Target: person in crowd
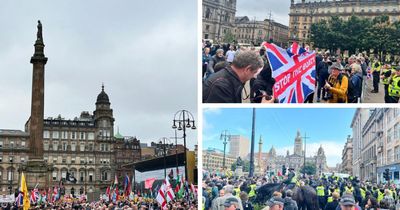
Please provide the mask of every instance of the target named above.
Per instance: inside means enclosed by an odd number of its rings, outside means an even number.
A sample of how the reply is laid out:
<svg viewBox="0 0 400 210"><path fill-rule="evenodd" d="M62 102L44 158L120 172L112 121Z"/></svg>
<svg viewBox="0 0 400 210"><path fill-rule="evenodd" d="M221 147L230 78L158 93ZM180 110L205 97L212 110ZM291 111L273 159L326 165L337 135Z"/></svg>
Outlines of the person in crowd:
<svg viewBox="0 0 400 210"><path fill-rule="evenodd" d="M212 57L211 57L210 53L210 49L209 47L205 47L202 55L202 77L204 77L207 71L207 68L210 61Z"/></svg>
<svg viewBox="0 0 400 210"><path fill-rule="evenodd" d="M234 50L234 46L232 44L229 48L229 49L226 53L226 61L230 64L232 63L236 53Z"/></svg>
<svg viewBox="0 0 400 210"><path fill-rule="evenodd" d="M348 78L340 73L342 69L341 70L341 66L335 63L331 67L331 73L326 82L324 88L327 92L327 94L326 98L327 98L329 103L347 103L347 96L348 82Z"/></svg>
<svg viewBox="0 0 400 210"><path fill-rule="evenodd" d="M298 207L296 202L292 199L293 193L291 190L287 190L285 194L286 194L285 198L284 199L284 210L298 210Z"/></svg>
<svg viewBox="0 0 400 210"><path fill-rule="evenodd" d="M317 102L320 102L321 100L321 93L322 91L322 96L325 96L325 93L326 90L323 88L327 79L328 79L329 75L329 68L332 64L332 62L329 58L329 53L327 52L325 52L323 56L323 60L321 62L320 61L316 67L316 72L318 84L317 89ZM322 99L326 100L326 98L325 97Z"/></svg>
<svg viewBox="0 0 400 210"><path fill-rule="evenodd" d="M203 103L242 103L242 93L244 86L244 84L252 78L255 78L261 71L264 65L264 63L262 59L257 52L251 51L242 51L237 53L231 65L210 76L203 84ZM263 99L262 103L263 102L268 103L272 103L274 99L273 98L270 100Z"/></svg>
<svg viewBox="0 0 400 210"><path fill-rule="evenodd" d="M211 75L211 74L216 73L215 69L214 68L216 64L222 61L226 61L225 57L224 56L224 51L223 49L219 49L215 52L217 53L213 56L212 57L209 61L207 68L207 73Z"/></svg>

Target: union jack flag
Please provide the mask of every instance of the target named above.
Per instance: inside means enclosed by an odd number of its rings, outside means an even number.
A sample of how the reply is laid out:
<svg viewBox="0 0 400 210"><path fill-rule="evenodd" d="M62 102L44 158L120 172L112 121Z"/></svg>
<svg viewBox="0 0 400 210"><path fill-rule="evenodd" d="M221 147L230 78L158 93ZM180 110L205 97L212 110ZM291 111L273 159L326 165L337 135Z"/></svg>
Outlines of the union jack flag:
<svg viewBox="0 0 400 210"><path fill-rule="evenodd" d="M35 187L31 192L30 196L30 200L32 203L36 203L38 202L40 197L38 189Z"/></svg>
<svg viewBox="0 0 400 210"><path fill-rule="evenodd" d="M315 88L316 67L315 60L315 52L308 52L304 49L300 48L297 43L293 43L291 47L287 50L279 47L274 44L265 43L266 50L270 66L272 70L272 75L276 82L274 86L274 96L278 99L280 103L303 103L308 96L314 92Z"/></svg>
<svg viewBox="0 0 400 210"><path fill-rule="evenodd" d="M15 203L17 207L19 207L23 206L23 193L21 192L20 191L16 199Z"/></svg>

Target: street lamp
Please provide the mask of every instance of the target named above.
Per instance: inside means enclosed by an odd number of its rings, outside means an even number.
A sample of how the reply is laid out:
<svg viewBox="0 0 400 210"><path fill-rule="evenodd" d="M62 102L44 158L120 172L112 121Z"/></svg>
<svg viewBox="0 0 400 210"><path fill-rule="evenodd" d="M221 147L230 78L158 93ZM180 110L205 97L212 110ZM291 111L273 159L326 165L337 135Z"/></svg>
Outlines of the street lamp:
<svg viewBox="0 0 400 210"><path fill-rule="evenodd" d="M228 130L224 130L222 134L221 132L220 140L223 140L224 147L223 158L223 168L225 171L225 167L226 153L226 145L229 140L230 142L230 140L231 135L226 133L229 133Z"/></svg>
<svg viewBox="0 0 400 210"><path fill-rule="evenodd" d="M193 115L189 111L185 110L180 110L175 113L173 121L172 129L176 129L179 131L183 131L184 147L184 155L185 175L185 179L187 180L187 160L186 149L187 151L186 142L186 128L190 128L194 130L196 129L195 122ZM178 127L177 125L178 123Z"/></svg>
<svg viewBox="0 0 400 210"><path fill-rule="evenodd" d="M10 195L12 194L12 190L13 178L13 170L14 172L13 168L14 156L13 157L14 153L13 155L14 144L15 143L11 142L11 154L9 160L11 163L10 173L9 188Z"/></svg>
<svg viewBox="0 0 400 210"><path fill-rule="evenodd" d="M166 142L169 142L169 138L165 137L161 137L163 138L160 138L160 142L159 143L163 145L163 155L164 159L163 157L164 161L164 176L165 180L167 176L166 173Z"/></svg>

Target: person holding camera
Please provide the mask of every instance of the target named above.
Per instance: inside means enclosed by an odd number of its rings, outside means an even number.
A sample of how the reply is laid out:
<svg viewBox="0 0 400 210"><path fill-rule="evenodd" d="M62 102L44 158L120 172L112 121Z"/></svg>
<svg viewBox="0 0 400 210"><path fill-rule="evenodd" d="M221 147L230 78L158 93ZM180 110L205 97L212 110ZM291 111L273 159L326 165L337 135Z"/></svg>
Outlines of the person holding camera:
<svg viewBox="0 0 400 210"><path fill-rule="evenodd" d="M324 88L327 92L326 97L328 99L328 103L347 103L348 78L341 73L342 68L340 64L336 63L333 63L330 69L331 73L326 82L324 86Z"/></svg>

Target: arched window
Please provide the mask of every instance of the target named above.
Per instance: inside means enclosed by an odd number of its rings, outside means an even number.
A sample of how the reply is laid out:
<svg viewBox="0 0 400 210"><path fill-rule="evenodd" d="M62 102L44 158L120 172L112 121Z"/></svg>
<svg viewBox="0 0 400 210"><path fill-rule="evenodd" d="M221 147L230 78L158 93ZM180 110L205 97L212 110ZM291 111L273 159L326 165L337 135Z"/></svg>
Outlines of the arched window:
<svg viewBox="0 0 400 210"><path fill-rule="evenodd" d="M209 8L207 8L206 11L205 17L206 19L210 19L211 17L211 12Z"/></svg>

